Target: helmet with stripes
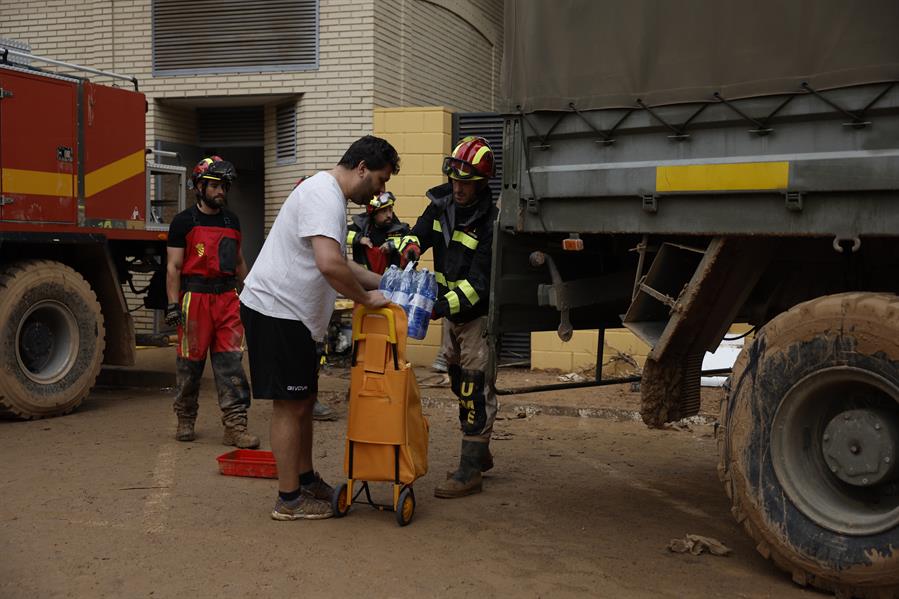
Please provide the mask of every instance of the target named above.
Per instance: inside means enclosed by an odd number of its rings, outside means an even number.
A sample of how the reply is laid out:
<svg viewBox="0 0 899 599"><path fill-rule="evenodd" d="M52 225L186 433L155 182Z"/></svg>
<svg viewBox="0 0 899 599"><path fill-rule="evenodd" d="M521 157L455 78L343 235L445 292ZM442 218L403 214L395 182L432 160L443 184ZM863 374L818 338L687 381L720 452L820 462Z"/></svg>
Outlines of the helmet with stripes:
<svg viewBox="0 0 899 599"><path fill-rule="evenodd" d="M219 156L215 155L204 159L197 163L193 170L191 178L194 189L199 190L199 183L203 180L213 180L222 181L229 186L237 177L237 173L232 163L224 160Z"/></svg>
<svg viewBox="0 0 899 599"><path fill-rule="evenodd" d="M452 155L445 158L442 167L443 173L452 179L461 180L477 180L490 178L495 175L495 160L493 151L485 138L474 136L467 136L460 140L453 150Z"/></svg>
<svg viewBox="0 0 899 599"><path fill-rule="evenodd" d="M384 192L375 196L371 199L366 207L366 213L371 214L381 209L394 206L396 202L396 198L393 193L389 191Z"/></svg>

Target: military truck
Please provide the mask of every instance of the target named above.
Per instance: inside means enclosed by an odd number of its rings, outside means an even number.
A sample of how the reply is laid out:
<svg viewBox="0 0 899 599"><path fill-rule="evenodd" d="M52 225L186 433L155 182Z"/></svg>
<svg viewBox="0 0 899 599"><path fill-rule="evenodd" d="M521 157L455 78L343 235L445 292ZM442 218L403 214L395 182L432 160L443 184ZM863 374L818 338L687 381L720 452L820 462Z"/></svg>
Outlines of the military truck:
<svg viewBox="0 0 899 599"><path fill-rule="evenodd" d="M652 346L641 377L642 417L652 427L697 414L703 353L717 347L733 322L751 323L754 334L732 369L716 432L720 451L718 473L732 502L732 514L754 540L760 553L791 574L796 583L856 596L894 596L899 583L899 223L899 4L879 0L865 3L710 0L557 3L506 0L502 93L504 169L494 257L489 335L494 347L509 332L555 330L566 341L575 329L627 328Z"/></svg>
<svg viewBox="0 0 899 599"><path fill-rule="evenodd" d="M103 364L131 366L135 358L135 328L123 285L150 308L165 308L164 267L167 221L184 206L185 168L148 161L145 136L146 101L135 78L47 58L15 48L0 46L0 416L31 418L63 415L77 408L92 387Z"/></svg>

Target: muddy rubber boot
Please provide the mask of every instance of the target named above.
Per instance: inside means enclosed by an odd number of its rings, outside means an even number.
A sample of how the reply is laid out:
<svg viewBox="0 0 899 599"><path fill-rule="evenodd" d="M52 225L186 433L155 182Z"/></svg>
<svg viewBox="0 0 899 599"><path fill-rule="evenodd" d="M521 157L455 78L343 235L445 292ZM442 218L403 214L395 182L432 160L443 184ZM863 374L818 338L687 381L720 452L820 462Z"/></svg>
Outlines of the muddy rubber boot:
<svg viewBox="0 0 899 599"><path fill-rule="evenodd" d="M233 423L225 425L223 440L223 445L235 446L242 449L254 449L259 447L260 443L260 438L249 433L245 423Z"/></svg>
<svg viewBox="0 0 899 599"><path fill-rule="evenodd" d="M487 443L487 448L483 459L480 463L480 472L483 473L488 471L494 467L494 462L492 454L489 449L489 443ZM447 471L445 478L448 479L452 478L456 471Z"/></svg>
<svg viewBox="0 0 899 599"><path fill-rule="evenodd" d="M176 440L182 442L190 442L195 440L194 419L179 417L175 437Z"/></svg>
<svg viewBox="0 0 899 599"><path fill-rule="evenodd" d="M468 441L463 440L459 468L452 476L435 487L435 497L442 498L456 498L482 492L482 485L481 464L485 461L489 448L487 443Z"/></svg>

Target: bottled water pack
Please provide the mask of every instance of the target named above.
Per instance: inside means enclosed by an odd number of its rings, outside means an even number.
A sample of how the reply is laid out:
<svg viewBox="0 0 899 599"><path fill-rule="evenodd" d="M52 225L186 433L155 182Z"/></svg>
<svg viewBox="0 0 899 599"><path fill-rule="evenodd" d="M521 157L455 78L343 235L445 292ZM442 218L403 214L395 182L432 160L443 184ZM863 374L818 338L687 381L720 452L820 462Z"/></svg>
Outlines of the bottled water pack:
<svg viewBox="0 0 899 599"><path fill-rule="evenodd" d="M415 339L423 339L426 334L437 293L437 285L435 276L426 269L415 270L415 263L410 263L405 270L401 270L392 264L382 277L379 289L390 301L402 307L408 316L408 336Z"/></svg>

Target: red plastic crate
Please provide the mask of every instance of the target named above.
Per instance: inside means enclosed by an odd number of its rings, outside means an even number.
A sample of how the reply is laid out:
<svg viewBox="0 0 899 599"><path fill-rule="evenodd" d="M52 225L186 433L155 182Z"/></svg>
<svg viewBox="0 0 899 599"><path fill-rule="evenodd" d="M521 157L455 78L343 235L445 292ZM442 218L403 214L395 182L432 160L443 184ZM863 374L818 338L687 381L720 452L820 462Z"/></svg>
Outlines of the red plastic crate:
<svg viewBox="0 0 899 599"><path fill-rule="evenodd" d="M220 471L222 475L267 478L277 478L277 469L272 451L239 449L225 453L217 458Z"/></svg>

